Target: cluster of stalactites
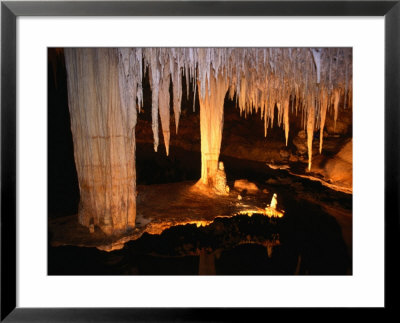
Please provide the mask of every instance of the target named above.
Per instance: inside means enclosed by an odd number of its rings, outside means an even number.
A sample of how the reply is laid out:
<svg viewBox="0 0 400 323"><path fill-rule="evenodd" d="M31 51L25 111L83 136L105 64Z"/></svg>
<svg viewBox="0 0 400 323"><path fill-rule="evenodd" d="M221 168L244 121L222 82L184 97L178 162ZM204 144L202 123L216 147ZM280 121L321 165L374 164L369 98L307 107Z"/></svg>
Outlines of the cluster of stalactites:
<svg viewBox="0 0 400 323"><path fill-rule="evenodd" d="M310 137L316 129L320 129L320 153L322 149L323 130L328 109L333 107L335 122L338 116L339 101L345 109L352 98L352 48L144 48L133 48L131 49L119 49L120 57L135 61L129 65L134 67L129 71L136 80L133 85L139 107L143 103L141 86L143 77L142 60L145 68L148 68L152 95L152 125L154 140L154 147L156 151L159 143L158 116L160 116L167 154L170 135L169 86L172 79L173 97L173 109L175 117L176 133L178 129L179 119L181 109L182 87L182 78L185 74L188 96L190 84L194 93L198 84L199 97L203 98L214 91L209 87L211 75L225 77L229 85L229 97L236 100L240 113L246 115L254 112L259 113L264 120L265 136L269 127L273 126L275 117L278 125L284 127L287 145L289 132L289 111L302 113L303 126ZM311 167L312 139L309 137L309 169Z"/></svg>

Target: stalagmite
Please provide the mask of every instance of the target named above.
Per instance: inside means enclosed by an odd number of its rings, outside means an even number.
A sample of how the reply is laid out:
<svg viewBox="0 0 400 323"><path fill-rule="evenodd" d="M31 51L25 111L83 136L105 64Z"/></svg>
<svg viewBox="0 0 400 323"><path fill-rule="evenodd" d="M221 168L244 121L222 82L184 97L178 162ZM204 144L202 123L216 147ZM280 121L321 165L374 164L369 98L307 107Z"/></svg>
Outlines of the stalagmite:
<svg viewBox="0 0 400 323"><path fill-rule="evenodd" d="M270 206L272 209L276 209L277 205L277 195L278 194L274 193L272 198Z"/></svg>
<svg viewBox="0 0 400 323"><path fill-rule="evenodd" d="M133 95L125 92L125 88L130 88L130 84L126 77L126 73L131 68L129 58L124 54L122 58L122 65L118 64L118 52L114 49L65 49L69 106L71 118L71 128L73 136L75 162L78 176L80 193L80 201L78 215L79 223L87 227L92 224L98 227L107 234L112 234L124 231L134 227L136 214L135 187L136 183L135 160L134 156L135 144L134 130L136 123L136 102L131 100Z"/></svg>
<svg viewBox="0 0 400 323"><path fill-rule="evenodd" d="M226 185L226 175L223 162L220 161L218 165L218 169L216 174L215 191L217 194L221 195L225 195L229 193L229 186Z"/></svg>
<svg viewBox="0 0 400 323"><path fill-rule="evenodd" d="M312 147L314 131L315 123L315 110L314 106L310 105L309 105L307 117L307 136L308 156L308 168L309 172L311 170L312 160Z"/></svg>

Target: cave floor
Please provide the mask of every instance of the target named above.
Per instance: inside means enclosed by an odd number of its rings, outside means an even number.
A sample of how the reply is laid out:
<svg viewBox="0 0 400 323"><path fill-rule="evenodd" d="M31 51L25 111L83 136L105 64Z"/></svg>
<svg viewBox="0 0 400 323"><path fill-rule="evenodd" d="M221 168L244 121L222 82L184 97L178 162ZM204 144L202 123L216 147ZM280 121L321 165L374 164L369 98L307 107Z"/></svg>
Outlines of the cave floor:
<svg viewBox="0 0 400 323"><path fill-rule="evenodd" d="M227 195L217 195L202 189L196 182L187 181L175 183L146 185L138 185L136 229L119 236L108 237L97 227L94 233L90 234L88 229L78 224L77 215L67 216L49 220L50 245L54 246L70 245L84 247L95 247L99 249L109 251L122 248L127 241L138 239L144 232L151 234L159 234L164 230L174 225L195 224L200 227L209 224L217 217L229 217L244 211L262 212L271 200L273 194L265 189L251 194L244 194L241 200L237 199L240 192L232 189Z"/></svg>
<svg viewBox="0 0 400 323"><path fill-rule="evenodd" d="M310 180L289 175L286 171L274 171L275 177L269 175L269 179L256 182L259 190L253 193L232 189L234 180L241 177L228 176L228 185L232 188L228 195L216 195L201 189L194 181L187 181L163 184L138 185L136 228L131 231L119 236L106 236L97 226L94 233L90 234L88 229L78 224L76 215L49 219L49 242L52 247L63 246L94 247L106 251L121 249L126 242L140 238L143 233L159 234L164 230L174 225L195 224L200 227L209 224L217 217L231 217L243 211L263 211L270 202L273 194L278 192L278 208L288 209L295 210L298 204L303 202L315 205L326 214L334 218L341 229L343 238L349 254L352 255L352 218L351 195L334 191ZM239 193L243 199L238 199Z"/></svg>

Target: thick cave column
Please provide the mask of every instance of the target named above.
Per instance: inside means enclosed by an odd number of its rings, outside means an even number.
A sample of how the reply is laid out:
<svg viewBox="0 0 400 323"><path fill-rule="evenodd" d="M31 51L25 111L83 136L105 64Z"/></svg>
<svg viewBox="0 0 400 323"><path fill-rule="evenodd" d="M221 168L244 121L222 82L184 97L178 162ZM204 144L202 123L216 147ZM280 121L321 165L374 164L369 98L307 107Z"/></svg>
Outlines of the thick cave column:
<svg viewBox="0 0 400 323"><path fill-rule="evenodd" d="M204 97L201 92L199 93L200 113L201 147L202 168L201 173L201 183L205 184L211 187L215 186L215 179L218 168L218 163L222 138L223 124L223 116L224 100L229 84L226 78L219 73L217 79L214 76L212 72L209 78L210 82L206 81ZM198 89L202 89L200 85Z"/></svg>
<svg viewBox="0 0 400 323"><path fill-rule="evenodd" d="M80 224L87 226L93 224L100 227L102 231L109 235L127 230L135 226L136 210L135 138L134 131L136 123L136 100L128 110L124 97L120 91L123 86L120 82L119 58L117 49L65 49L66 64L68 79L68 89L69 105L74 146L74 153L80 189L80 202L78 216Z"/></svg>

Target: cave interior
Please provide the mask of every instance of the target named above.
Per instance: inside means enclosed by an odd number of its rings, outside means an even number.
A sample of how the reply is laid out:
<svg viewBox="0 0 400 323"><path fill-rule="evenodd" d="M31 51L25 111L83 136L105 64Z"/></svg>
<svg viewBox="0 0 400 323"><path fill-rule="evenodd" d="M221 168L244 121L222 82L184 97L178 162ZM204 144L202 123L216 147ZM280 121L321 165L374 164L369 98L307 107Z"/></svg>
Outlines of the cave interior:
<svg viewBox="0 0 400 323"><path fill-rule="evenodd" d="M352 271L352 48L48 48L48 275L350 275Z"/></svg>

